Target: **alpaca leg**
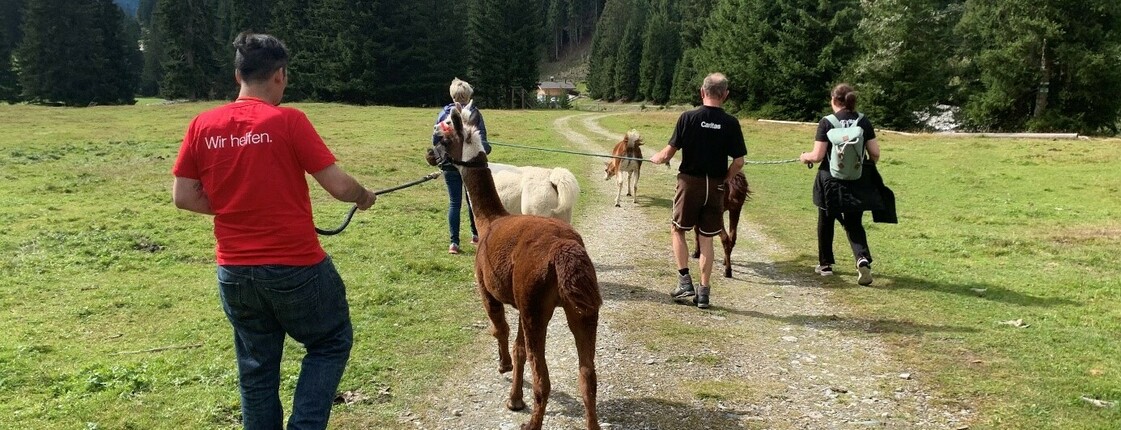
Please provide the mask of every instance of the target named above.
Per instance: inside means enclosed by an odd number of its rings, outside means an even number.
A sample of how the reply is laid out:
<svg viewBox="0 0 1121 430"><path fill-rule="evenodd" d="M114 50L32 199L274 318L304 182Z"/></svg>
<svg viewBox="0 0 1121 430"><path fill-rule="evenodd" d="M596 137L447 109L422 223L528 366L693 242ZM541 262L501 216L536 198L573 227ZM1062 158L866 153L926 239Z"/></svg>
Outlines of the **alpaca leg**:
<svg viewBox="0 0 1121 430"><path fill-rule="evenodd" d="M633 173L634 179L633 186L632 191L633 189L632 203L637 203L637 188L639 180L640 174L640 170L636 169Z"/></svg>
<svg viewBox="0 0 1121 430"><path fill-rule="evenodd" d="M627 189L626 196L632 196L632 185L633 173L631 172L627 172Z"/></svg>
<svg viewBox="0 0 1121 430"><path fill-rule="evenodd" d="M526 351L524 331L524 325L519 324L518 332L515 340L514 353L514 365L512 377L512 384L509 398L507 404L508 409L514 411L518 411L525 408L525 404L523 400L523 389L524 367L526 360Z"/></svg>
<svg viewBox="0 0 1121 430"><path fill-rule="evenodd" d="M617 178L617 183L618 187L617 194L615 201L615 207L621 207L620 203L621 193L622 195L623 179L621 171Z"/></svg>
<svg viewBox="0 0 1121 430"><path fill-rule="evenodd" d="M691 254L692 258L697 259L700 257L700 248L699 246L695 246L694 252ZM696 229L694 230L695 234L695 240L694 244L699 243L700 239L699 231L698 233Z"/></svg>
<svg viewBox="0 0 1121 430"><path fill-rule="evenodd" d="M534 407L531 416L530 421L522 426L522 430L541 430L548 398L551 391L550 377L547 365L545 361L545 351L548 323L551 318L554 308L543 309L539 308L534 310L526 310L521 319L525 335L525 342L528 358L533 374Z"/></svg>
<svg viewBox="0 0 1121 430"><path fill-rule="evenodd" d="M598 310L593 313L583 314L574 309L565 308L569 327L573 334L575 339L579 363L579 389L582 396L585 409L586 425L589 430L599 430L596 405L597 387L597 379L594 361L596 340L596 331L598 324Z"/></svg>
<svg viewBox="0 0 1121 430"><path fill-rule="evenodd" d="M509 326L505 318L503 304L491 295L480 283L479 292L483 299L484 306L492 325L491 329L491 333L496 339L498 344L499 362L498 372L503 373L512 370L509 348Z"/></svg>
<svg viewBox="0 0 1121 430"><path fill-rule="evenodd" d="M731 254L736 244L739 217L742 206L738 207L734 207L729 209L729 227L721 235L721 239L724 251L725 278L732 278Z"/></svg>

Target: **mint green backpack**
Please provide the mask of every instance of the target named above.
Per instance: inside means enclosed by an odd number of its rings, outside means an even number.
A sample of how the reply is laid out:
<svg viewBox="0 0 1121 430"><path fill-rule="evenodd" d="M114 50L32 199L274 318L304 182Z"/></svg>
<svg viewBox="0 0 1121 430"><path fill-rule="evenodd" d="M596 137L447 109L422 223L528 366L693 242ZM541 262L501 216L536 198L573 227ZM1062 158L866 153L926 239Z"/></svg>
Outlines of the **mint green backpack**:
<svg viewBox="0 0 1121 430"><path fill-rule="evenodd" d="M854 180L861 178L863 160L865 156L865 141L862 128L856 125L864 116L858 112L858 118L852 121L850 127L842 127L841 121L833 114L824 117L834 126L827 133L830 145L830 173L835 179Z"/></svg>

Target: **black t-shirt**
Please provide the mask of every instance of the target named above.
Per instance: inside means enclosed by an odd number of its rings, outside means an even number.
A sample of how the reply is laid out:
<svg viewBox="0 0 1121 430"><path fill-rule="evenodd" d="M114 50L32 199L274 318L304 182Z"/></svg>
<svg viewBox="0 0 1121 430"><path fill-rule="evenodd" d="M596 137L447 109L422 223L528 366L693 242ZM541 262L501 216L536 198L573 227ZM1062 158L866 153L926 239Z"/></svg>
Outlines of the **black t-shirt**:
<svg viewBox="0 0 1121 430"><path fill-rule="evenodd" d="M819 121L815 137L815 141L829 142L827 135L828 131L834 128L831 122L824 117ZM861 118L856 124L863 129L864 141L867 142L876 138L875 131L872 124L866 116ZM834 114L844 127L858 118L859 114L846 109L839 111ZM827 149L824 158L819 166L819 170L829 170L829 162L831 155L831 151Z"/></svg>
<svg viewBox="0 0 1121 430"><path fill-rule="evenodd" d="M703 106L696 109L683 113L679 118L669 144L682 151L682 161L678 171L693 176L706 176L722 180L726 177L728 169L728 157L737 158L745 156L747 152L742 130L738 120L725 112L722 108Z"/></svg>

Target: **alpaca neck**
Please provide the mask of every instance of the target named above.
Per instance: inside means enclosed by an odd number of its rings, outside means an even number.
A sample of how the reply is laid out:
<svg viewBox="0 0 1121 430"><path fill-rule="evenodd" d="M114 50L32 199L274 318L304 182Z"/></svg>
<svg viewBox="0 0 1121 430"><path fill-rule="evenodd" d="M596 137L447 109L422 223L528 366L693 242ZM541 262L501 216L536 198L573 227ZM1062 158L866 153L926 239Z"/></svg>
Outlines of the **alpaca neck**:
<svg viewBox="0 0 1121 430"><path fill-rule="evenodd" d="M466 167L461 169L462 177L470 199L477 226L483 232L489 229L489 224L498 218L509 215L502 203L497 191L492 174L489 168L483 167Z"/></svg>

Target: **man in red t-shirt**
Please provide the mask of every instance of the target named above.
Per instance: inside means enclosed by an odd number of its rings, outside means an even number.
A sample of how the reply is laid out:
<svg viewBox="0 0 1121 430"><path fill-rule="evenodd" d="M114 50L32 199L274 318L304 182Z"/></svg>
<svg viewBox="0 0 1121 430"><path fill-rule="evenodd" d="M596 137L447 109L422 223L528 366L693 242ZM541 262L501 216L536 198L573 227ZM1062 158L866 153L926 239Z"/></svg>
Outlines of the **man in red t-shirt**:
<svg viewBox="0 0 1121 430"><path fill-rule="evenodd" d="M325 429L335 393L349 357L353 336L344 284L318 240L313 223L306 171L337 200L353 202L363 211L373 205L377 197L334 163L337 161L302 111L279 107L287 82L288 52L282 42L270 35L243 33L234 40L236 77L241 87L237 101L200 114L189 125L174 167L173 200L178 208L214 216L219 290L224 310L234 330L244 428L282 428L284 418L279 395L281 357L285 335L293 337L307 348L296 389L288 429Z"/></svg>

